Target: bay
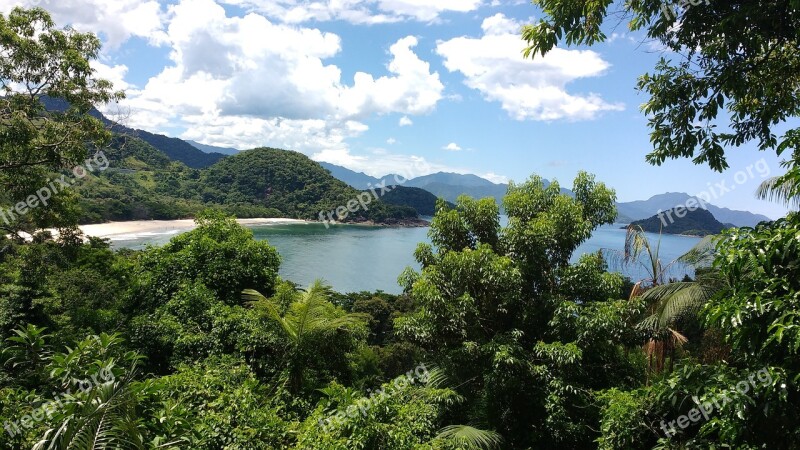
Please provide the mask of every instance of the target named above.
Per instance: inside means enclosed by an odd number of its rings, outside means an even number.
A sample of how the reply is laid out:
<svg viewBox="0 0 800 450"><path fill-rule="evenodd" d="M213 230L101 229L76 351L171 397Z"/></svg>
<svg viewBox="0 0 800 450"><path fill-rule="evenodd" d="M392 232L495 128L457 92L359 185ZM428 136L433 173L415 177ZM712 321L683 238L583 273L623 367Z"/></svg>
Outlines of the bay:
<svg viewBox="0 0 800 450"><path fill-rule="evenodd" d="M396 294L401 292L396 279L406 267L420 268L412 256L418 244L424 242L429 243L428 228L395 228L340 225L327 229L322 223L257 226L251 228L256 239L267 241L277 249L282 258L280 274L284 279L306 286L318 278L323 279L339 292L382 291ZM583 254L596 252L601 249L624 250L625 231L619 224L599 227L590 239L578 248L573 256L574 262ZM661 237L660 258L665 265L687 252L699 242L699 238L665 235ZM140 235L132 239L112 240L112 245L116 248L142 249L149 245L162 245L168 242L177 232ZM612 263L609 267L637 280L644 278L647 273L640 267L633 266L624 268ZM694 272L687 268L675 266L668 273L670 277L679 278ZM655 244L659 239L658 235L648 234L651 243Z"/></svg>

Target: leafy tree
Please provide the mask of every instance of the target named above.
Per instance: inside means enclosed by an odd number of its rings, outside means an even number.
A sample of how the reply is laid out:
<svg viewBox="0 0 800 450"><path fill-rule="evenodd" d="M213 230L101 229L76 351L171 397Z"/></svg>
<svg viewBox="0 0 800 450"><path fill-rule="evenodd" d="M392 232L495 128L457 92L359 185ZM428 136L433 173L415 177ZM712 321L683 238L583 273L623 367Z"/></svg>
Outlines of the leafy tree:
<svg viewBox="0 0 800 450"><path fill-rule="evenodd" d="M306 385L305 373L326 360L325 353L330 357L342 355L354 347L355 339L364 334L364 316L359 314L348 314L337 308L327 300L329 288L318 279L304 292L298 293L285 314L281 315L279 308L280 303L270 300L255 290L244 290L244 298L250 302L263 318L278 323L288 344L284 363L286 367L286 382L291 393L299 393ZM345 339L336 339L344 334ZM337 349L336 344L344 346Z"/></svg>
<svg viewBox="0 0 800 450"><path fill-rule="evenodd" d="M174 238L165 247L149 249L139 260L137 284L135 288L133 310L152 311L158 306L166 303L184 285L198 281L213 292L219 299L230 305L241 304L241 292L246 289L258 289L270 295L274 292L280 260L278 252L265 241L255 241L251 231L236 223L234 219L219 212L207 211L196 218L197 228Z"/></svg>
<svg viewBox="0 0 800 450"><path fill-rule="evenodd" d="M607 302L610 296L618 295L622 285L621 275L603 275L606 266L600 257L584 257L576 268L569 263L572 253L601 224L614 222L614 193L583 172L574 181L575 198L562 194L558 182L546 187L539 176L521 185L511 185L503 203L509 217L507 227L500 228L498 206L490 199L477 201L462 196L452 210L442 202L432 223L430 234L434 247L422 244L415 253L423 272L407 271L401 279L421 310L395 322L400 334L426 349L468 400L457 422L483 424L504 436L506 448L524 448L541 446L586 447L594 438L590 423L596 419L599 406L591 391L634 382L637 370L628 359L622 345L632 342L627 322L634 313L626 302Z"/></svg>
<svg viewBox="0 0 800 450"><path fill-rule="evenodd" d="M745 0L706 3L679 10L672 4L658 0L637 0L621 4L608 0L593 2L578 0L535 0L545 13L538 23L524 27L521 37L529 43L524 55L531 57L546 54L562 41L568 45L589 45L605 41L604 25L621 17L627 19L630 31L645 30L648 37L655 40L671 52L660 59L653 72L640 76L637 88L649 96L641 110L647 114L654 148L647 158L650 163L661 165L666 159L688 157L698 164L705 163L718 172L728 168L724 150L755 141L760 150L775 150L779 155L788 149L799 149L800 130L790 130L780 139L775 136L776 127L800 112L800 98L797 94L800 83L800 18L797 2L784 0L756 2ZM620 10L614 10L612 5L619 5Z"/></svg>
<svg viewBox="0 0 800 450"><path fill-rule="evenodd" d="M96 77L90 62L97 58L101 45L99 39L92 34L57 29L49 14L41 8L27 9L15 8L6 16L0 14L0 48L3 54L0 65L0 185L3 189L2 203L14 205L23 202L39 188L47 185L47 177L51 172L71 168L87 158L87 149L100 149L109 142L111 135L102 122L88 114L95 104L103 104L123 98L123 93L114 91L111 83ZM26 226L33 228L69 224L69 213L62 219L51 210L49 214L39 207L19 222L0 225L4 228L14 230ZM69 102L69 107L63 112L46 111L41 97L55 97ZM65 208L69 195L51 199L51 209Z"/></svg>

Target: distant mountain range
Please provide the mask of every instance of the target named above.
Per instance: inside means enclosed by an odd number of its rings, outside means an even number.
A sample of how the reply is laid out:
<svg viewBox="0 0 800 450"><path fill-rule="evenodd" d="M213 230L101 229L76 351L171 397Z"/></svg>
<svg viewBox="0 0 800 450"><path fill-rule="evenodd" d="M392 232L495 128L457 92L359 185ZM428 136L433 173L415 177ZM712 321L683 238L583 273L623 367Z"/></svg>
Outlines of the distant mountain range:
<svg viewBox="0 0 800 450"><path fill-rule="evenodd" d="M472 174L437 173L412 179L405 182L402 186L421 188L450 202L455 202L458 196L464 194L477 198L493 197L500 203L508 188L507 184L497 184ZM625 223L648 219L662 211L667 211L686 204L692 197L701 204L699 199L684 193L667 193L654 196L647 200L617 203L619 215L618 222ZM708 204L704 207L721 223L752 227L763 221L771 221L768 217L746 211L739 211ZM319 164L329 170L333 176L357 189L364 189L381 183L381 179L329 163L323 162ZM394 177L390 175L383 178L387 180L387 185L397 184ZM570 190L562 188L562 192L572 196ZM545 180L547 186L550 182Z"/></svg>
<svg viewBox="0 0 800 450"><path fill-rule="evenodd" d="M703 203L697 197L693 197L685 193L667 193L654 196L647 200L622 203L618 203L618 209L620 216L628 217L634 220L638 220L645 219L657 214L661 211L665 211L670 210L678 206L685 206L689 200L693 199L702 205ZM771 221L771 219L765 216L745 211L738 211L720 207L710 204L706 204L705 209L712 213L717 220L723 223L730 223L740 227L744 226L752 227L763 221Z"/></svg>
<svg viewBox="0 0 800 450"><path fill-rule="evenodd" d="M173 161L179 161L194 169L202 169L210 167L231 155L246 153L232 148L217 147L129 128L115 123L104 117L98 110L91 113L110 125L115 133L131 136L140 139L161 152ZM500 204L508 188L507 184L497 184L475 175L440 172L415 178L402 183L404 187L422 189L440 198L453 202L461 195L466 195L476 198L492 197ZM618 203L618 222L625 223L647 219L659 213L684 205L692 199L701 203L699 199L684 193L668 193L654 196L647 200ZM333 177L359 190L364 190L372 186L380 185L385 178L387 185L397 185L398 178L391 174L380 179L333 164L322 162L321 166L329 171ZM750 212L733 210L705 203L705 208L721 223L752 227L763 221L771 221L768 217ZM425 210L430 208L431 200L418 193L407 193L401 198L418 200L418 209ZM68 105L65 101L49 98L41 98L47 109L54 110L65 110ZM572 196L572 191L562 188L562 192ZM549 181L545 180L545 184L549 186Z"/></svg>
<svg viewBox="0 0 800 450"><path fill-rule="evenodd" d="M183 140L141 130L130 128L110 120L99 111L94 108L89 114L101 120L116 134L140 139L163 153L173 161L180 161L192 168L199 169L211 166L227 155L219 153L207 153ZM70 106L65 100L48 97L41 97L40 100L47 110L54 111L64 111Z"/></svg>
<svg viewBox="0 0 800 450"><path fill-rule="evenodd" d="M202 144L191 140L186 140L186 142L205 153L211 154L215 153L227 155L235 155L240 153L240 150L233 148L220 147Z"/></svg>

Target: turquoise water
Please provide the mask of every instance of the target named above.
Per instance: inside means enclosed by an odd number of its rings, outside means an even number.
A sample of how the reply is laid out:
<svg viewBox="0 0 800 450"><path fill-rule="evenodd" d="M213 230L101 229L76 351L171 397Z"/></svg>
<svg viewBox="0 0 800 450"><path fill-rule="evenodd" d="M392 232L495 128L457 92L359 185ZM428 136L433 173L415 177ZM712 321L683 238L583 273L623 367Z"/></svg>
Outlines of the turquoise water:
<svg viewBox="0 0 800 450"><path fill-rule="evenodd" d="M419 242L430 242L427 236L428 228L394 228L351 226L337 226L327 229L321 224L293 224L251 227L257 240L266 240L278 250L282 257L281 274L283 278L306 286L318 277L324 279L340 292L376 291L381 290L391 293L401 293L396 280L406 266L418 267L412 255ZM623 250L625 231L617 225L599 228L590 239L576 251L573 260L585 253L606 249ZM664 235L662 239L661 252L662 263L666 264L683 254L699 242L697 238ZM113 246L140 249L148 245L164 245L175 233L143 236L133 239L113 241ZM622 272L637 280L644 276L643 271L630 268ZM681 279L683 274L692 271L675 269L669 275ZM658 240L658 235L647 235L654 244Z"/></svg>

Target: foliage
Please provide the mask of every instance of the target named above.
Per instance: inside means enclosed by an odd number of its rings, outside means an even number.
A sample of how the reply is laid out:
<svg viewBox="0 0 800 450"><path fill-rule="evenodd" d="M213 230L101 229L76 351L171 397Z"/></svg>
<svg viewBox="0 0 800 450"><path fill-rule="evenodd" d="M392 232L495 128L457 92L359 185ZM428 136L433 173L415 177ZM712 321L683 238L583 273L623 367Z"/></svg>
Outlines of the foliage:
<svg viewBox="0 0 800 450"><path fill-rule="evenodd" d="M508 227L499 227L499 211L494 201L460 198L453 210L441 202L429 232L435 248L421 244L415 256L422 266L422 273L410 272L401 277L421 310L395 322L401 334L429 351L468 402L457 418L462 423L486 423L489 429L501 433L509 449L544 446L585 447L595 438L590 423L597 418L598 404L590 390L627 385L635 379L636 370L623 351L623 343L630 342L626 318L632 315L626 302L606 302L619 294L623 284L621 276L604 274L606 264L598 255L584 257L576 267L568 263L573 251L590 236L593 229L616 218L613 192L583 172L575 179L575 199L562 193L557 182L546 187L538 176L521 185L511 185L503 205L509 216ZM602 377L593 368L602 365Z"/></svg>
<svg viewBox="0 0 800 450"><path fill-rule="evenodd" d="M653 151L646 157L650 163L659 165L669 158L692 158L696 164L706 164L720 172L728 167L724 151L755 140L760 150L773 149L779 154L788 148L797 149L797 130L788 131L781 140L775 136L776 130L786 119L798 116L800 100L796 93L800 84L799 17L796 2L780 0L757 2L742 0L711 2L678 10L675 5L658 0L640 0L623 3L618 11L611 8L616 3L609 0L590 2L578 0L535 0L545 14L537 24L525 26L521 35L529 44L525 56L545 55L562 41L568 45L590 45L607 40L604 28L608 20L616 22L623 17L631 31L644 30L647 36L671 52L662 57L652 72L640 76L637 88L649 96L641 109L648 117ZM774 26L778 17L781 26Z"/></svg>
<svg viewBox="0 0 800 450"><path fill-rule="evenodd" d="M111 135L101 122L88 114L95 104L106 103L123 98L124 94L114 91L110 82L97 78L90 64L98 56L101 44L99 39L91 33L57 29L49 14L41 8L27 9L15 8L6 16L0 14L0 48L4 57L0 61L0 183L1 190L0 205L13 205L26 201L37 189L46 185L51 172L69 169L85 160L90 150L98 151L109 142ZM61 195L53 198L49 208L35 209L18 221L5 224L1 228L13 231L74 224L74 217L69 211L69 199ZM72 105L63 112L48 112L40 100L43 95L66 99Z"/></svg>

